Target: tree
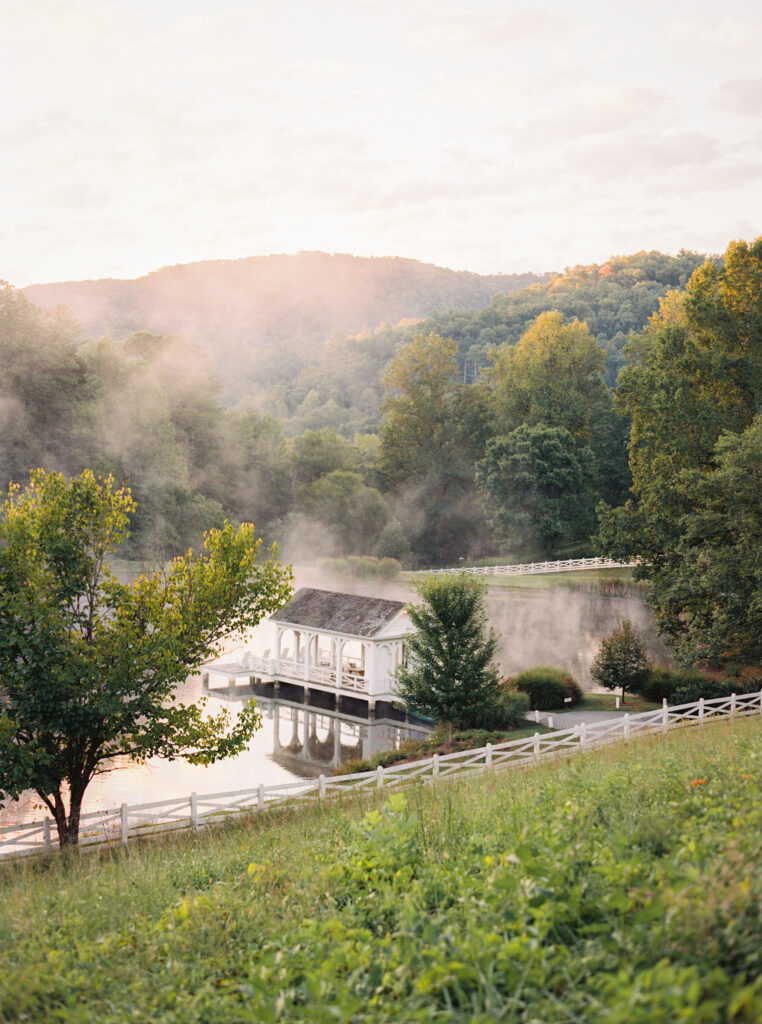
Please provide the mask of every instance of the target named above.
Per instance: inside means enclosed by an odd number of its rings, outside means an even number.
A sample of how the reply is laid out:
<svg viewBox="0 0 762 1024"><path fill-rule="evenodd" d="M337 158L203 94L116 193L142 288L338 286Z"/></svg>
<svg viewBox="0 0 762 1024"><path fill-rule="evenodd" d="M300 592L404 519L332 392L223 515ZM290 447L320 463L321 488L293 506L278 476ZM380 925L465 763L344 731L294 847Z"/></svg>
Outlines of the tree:
<svg viewBox="0 0 762 1024"><path fill-rule="evenodd" d="M633 481L631 499L619 509L601 507L597 547L601 554L639 559L636 575L649 581L649 597L660 629L684 662L755 660L759 655L759 579L754 570L761 556L759 491L756 487L759 454L759 411L762 407L762 240L731 243L721 263L707 262L691 277L684 296L670 293L644 333L629 344L630 364L621 372L616 406L632 419L628 452Z"/></svg>
<svg viewBox="0 0 762 1024"><path fill-rule="evenodd" d="M284 602L290 594L290 571L273 560L256 563L258 544L250 523L235 529L228 523L206 535L203 552L195 559L191 552L174 560L164 571L140 577L129 585L118 582L107 561L128 533L129 518L135 507L129 491L86 471L72 480L37 469L24 492L13 484L0 513L0 798L17 798L25 790L34 789L55 818L61 846L77 843L82 802L88 783L117 756L140 760L156 755L206 764L241 751L261 720L251 703L232 724L226 712L206 718L201 705L182 705L176 701L175 688L230 636L241 633Z"/></svg>
<svg viewBox="0 0 762 1024"><path fill-rule="evenodd" d="M623 619L612 632L601 640L600 647L591 667L591 676L599 684L611 690L621 687L623 704L626 691L637 691L642 687L648 677L649 667L644 641L642 636L629 619Z"/></svg>
<svg viewBox="0 0 762 1024"><path fill-rule="evenodd" d="M476 480L483 493L487 517L499 535L514 546L539 545L547 558L559 541L588 536L593 523L592 483L594 459L588 446L579 446L567 429L538 424L532 427L522 425L508 435L492 438L488 443L485 457L477 465Z"/></svg>
<svg viewBox="0 0 762 1024"><path fill-rule="evenodd" d="M481 456L486 440L487 411L480 389L464 386L458 374L455 342L432 334L418 336L401 350L389 366L383 382L386 391L377 474L415 550L428 564L458 559L472 549L484 526L473 478L475 461Z"/></svg>
<svg viewBox="0 0 762 1024"><path fill-rule="evenodd" d="M561 312L549 311L539 315L515 346L504 345L492 352L493 366L487 375L494 389L492 398L497 433L508 433L523 424L531 426L541 423L566 429L576 439L589 443L593 435L593 424L612 404L604 379L605 351L601 349L585 323L574 320L567 324Z"/></svg>
<svg viewBox="0 0 762 1024"><path fill-rule="evenodd" d="M485 712L498 706L500 699L500 683L493 662L498 642L493 630L487 632L484 605L485 583L465 573L427 576L416 586L423 603L409 607L408 612L414 630L407 640L408 660L397 673L397 692L410 708L449 725L451 734L453 726L466 727L483 718Z"/></svg>
<svg viewBox="0 0 762 1024"><path fill-rule="evenodd" d="M336 470L318 479L305 491L304 506L307 511L331 530L335 538L338 550L350 554L370 554L390 516L390 510L380 493L373 488L366 486L358 473Z"/></svg>

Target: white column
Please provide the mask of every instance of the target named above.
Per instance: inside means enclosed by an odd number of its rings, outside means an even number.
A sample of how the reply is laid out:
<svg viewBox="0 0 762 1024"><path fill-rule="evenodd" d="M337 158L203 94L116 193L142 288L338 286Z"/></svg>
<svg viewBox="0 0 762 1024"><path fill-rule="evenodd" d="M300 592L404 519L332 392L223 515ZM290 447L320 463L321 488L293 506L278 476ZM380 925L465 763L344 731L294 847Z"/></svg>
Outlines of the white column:
<svg viewBox="0 0 762 1024"><path fill-rule="evenodd" d="M336 648L336 687L341 689L343 678L343 653L344 641L338 638L335 640Z"/></svg>
<svg viewBox="0 0 762 1024"><path fill-rule="evenodd" d="M368 642L368 650L369 656L366 660L366 677L368 688L368 694L373 695L380 692L383 688L380 681L377 677L377 646L375 642Z"/></svg>
<svg viewBox="0 0 762 1024"><path fill-rule="evenodd" d="M304 677L307 682L310 678L310 670L312 662L312 647L314 638L314 634L307 633L306 638L304 664Z"/></svg>

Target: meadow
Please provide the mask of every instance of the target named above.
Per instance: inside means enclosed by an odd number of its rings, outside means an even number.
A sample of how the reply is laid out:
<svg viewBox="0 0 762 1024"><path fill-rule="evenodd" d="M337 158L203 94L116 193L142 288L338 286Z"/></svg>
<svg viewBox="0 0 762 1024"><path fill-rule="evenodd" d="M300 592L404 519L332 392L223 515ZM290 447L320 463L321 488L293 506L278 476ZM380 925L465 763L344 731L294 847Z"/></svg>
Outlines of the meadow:
<svg viewBox="0 0 762 1024"><path fill-rule="evenodd" d="M368 793L313 807L278 810L191 836L85 855L59 856L0 864L0 1019L8 1021L190 1022L305 1021L407 1022L432 1021L652 1024L656 1022L758 1022L762 1017L762 884L762 734L759 718L718 722L590 752L569 760L394 792L383 801Z"/></svg>

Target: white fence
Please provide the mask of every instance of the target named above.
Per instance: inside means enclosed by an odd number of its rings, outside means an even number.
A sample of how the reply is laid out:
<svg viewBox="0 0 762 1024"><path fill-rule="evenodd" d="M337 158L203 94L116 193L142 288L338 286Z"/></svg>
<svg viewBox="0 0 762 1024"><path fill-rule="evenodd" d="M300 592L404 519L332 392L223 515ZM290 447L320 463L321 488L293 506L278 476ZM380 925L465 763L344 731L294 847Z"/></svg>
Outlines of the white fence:
<svg viewBox="0 0 762 1024"><path fill-rule="evenodd" d="M707 721L724 717L762 715L762 691L669 707L633 714L625 714L605 720L477 748L349 775L326 777L223 793L183 797L83 814L81 820L80 845L86 847L106 843L123 843L152 834L192 829L227 820L232 816L264 810L282 802L321 800L341 792L399 786L416 779L428 784L439 778L534 764L554 756L568 755L609 743L680 726L702 725ZM0 858L52 849L58 842L53 819L0 827Z"/></svg>
<svg viewBox="0 0 762 1024"><path fill-rule="evenodd" d="M564 572L577 570L611 568L632 568L638 563L632 562L619 562L611 559L595 558L570 559L513 565L476 566L469 567L427 570L434 574L454 573L461 572L478 575L528 575Z"/></svg>

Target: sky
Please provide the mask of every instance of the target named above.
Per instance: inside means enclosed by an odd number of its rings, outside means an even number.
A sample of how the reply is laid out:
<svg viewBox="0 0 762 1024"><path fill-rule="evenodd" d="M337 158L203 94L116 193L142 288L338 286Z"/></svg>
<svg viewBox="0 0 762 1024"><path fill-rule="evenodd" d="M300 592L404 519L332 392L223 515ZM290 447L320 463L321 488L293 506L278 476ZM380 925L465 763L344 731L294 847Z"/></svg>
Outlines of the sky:
<svg viewBox="0 0 762 1024"><path fill-rule="evenodd" d="M482 273L559 270L641 250L722 252L731 240L762 235L762 7L757 0L643 0L638 3L493 0L146 0L1 0L0 85L5 99L0 131L0 277L15 285L87 278L136 277L168 264L309 250L404 257Z"/></svg>

